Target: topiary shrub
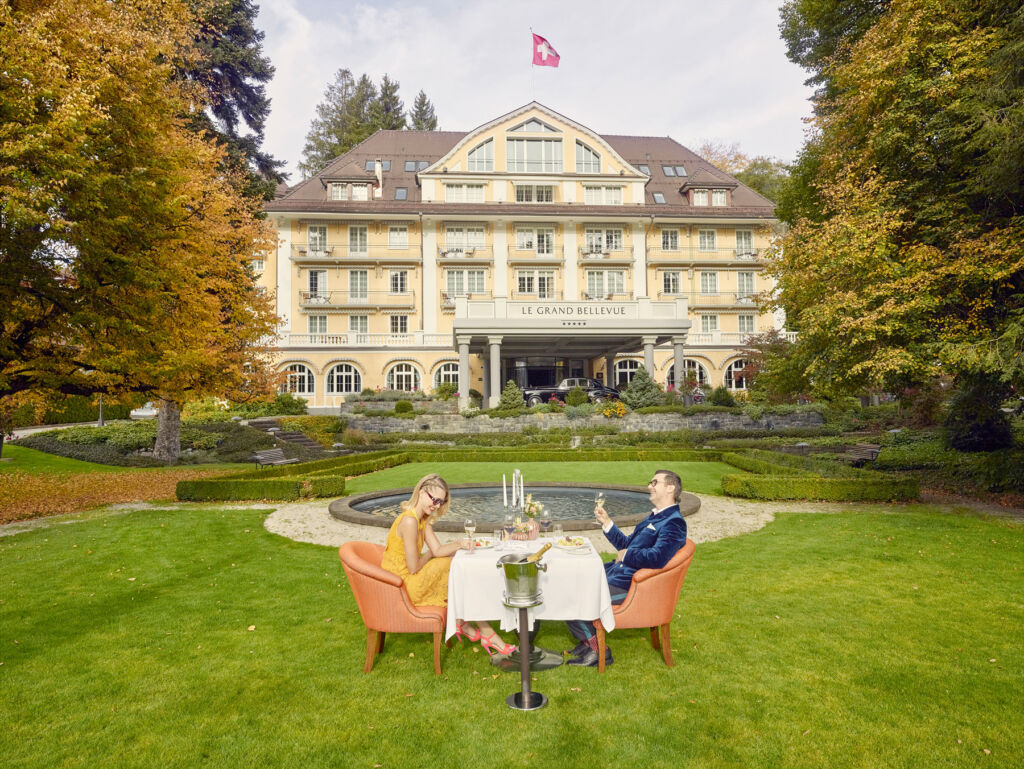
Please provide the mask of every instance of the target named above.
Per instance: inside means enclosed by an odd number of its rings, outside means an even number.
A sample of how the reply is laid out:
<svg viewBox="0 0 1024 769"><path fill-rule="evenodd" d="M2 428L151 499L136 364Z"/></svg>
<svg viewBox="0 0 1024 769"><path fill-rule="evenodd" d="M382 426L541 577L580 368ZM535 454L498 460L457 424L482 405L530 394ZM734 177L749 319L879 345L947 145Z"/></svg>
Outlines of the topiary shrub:
<svg viewBox="0 0 1024 769"><path fill-rule="evenodd" d="M442 382L434 391L434 396L438 399L444 401L449 400L457 394L457 387L455 383L449 382Z"/></svg>
<svg viewBox="0 0 1024 769"><path fill-rule="evenodd" d="M395 414L410 414L414 412L413 404L407 400L400 400L395 403L394 410Z"/></svg>
<svg viewBox="0 0 1024 769"><path fill-rule="evenodd" d="M522 390L517 386L513 380L509 380L502 391L497 409L503 411L517 410L524 408L524 396Z"/></svg>
<svg viewBox="0 0 1024 769"><path fill-rule="evenodd" d="M585 392L579 386L575 386L568 393L565 400L567 406L578 406L590 402Z"/></svg>
<svg viewBox="0 0 1024 769"><path fill-rule="evenodd" d="M660 405L663 399L663 393L654 381L645 367L639 367L628 387L621 395L622 400L632 409L636 409L653 406Z"/></svg>
<svg viewBox="0 0 1024 769"><path fill-rule="evenodd" d="M737 406L737 402L731 393L723 386L717 386L711 393L708 400L711 405L727 407L733 407Z"/></svg>

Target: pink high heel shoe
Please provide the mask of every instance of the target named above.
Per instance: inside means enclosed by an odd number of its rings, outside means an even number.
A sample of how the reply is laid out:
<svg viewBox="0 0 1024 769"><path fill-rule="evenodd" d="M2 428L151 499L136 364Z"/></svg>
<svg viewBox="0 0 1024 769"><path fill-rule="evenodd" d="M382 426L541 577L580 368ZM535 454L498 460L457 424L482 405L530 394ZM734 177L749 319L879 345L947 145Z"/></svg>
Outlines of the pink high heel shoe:
<svg viewBox="0 0 1024 769"><path fill-rule="evenodd" d="M460 641L464 638L470 642L480 641L481 637L481 632L479 628L475 628L475 635L471 635L467 628L466 623L459 622L461 623L457 623L456 635Z"/></svg>
<svg viewBox="0 0 1024 769"><path fill-rule="evenodd" d="M511 653L516 650L516 646L505 643L496 633L490 636L480 638L481 645L488 653L489 657L496 653L503 656Z"/></svg>

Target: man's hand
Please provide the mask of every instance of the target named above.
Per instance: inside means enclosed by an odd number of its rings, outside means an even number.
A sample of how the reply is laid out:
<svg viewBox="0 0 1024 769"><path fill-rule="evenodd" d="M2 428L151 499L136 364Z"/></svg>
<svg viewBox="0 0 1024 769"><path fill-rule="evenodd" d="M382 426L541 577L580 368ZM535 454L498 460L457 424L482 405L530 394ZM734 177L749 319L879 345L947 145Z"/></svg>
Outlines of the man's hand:
<svg viewBox="0 0 1024 769"><path fill-rule="evenodd" d="M604 507L599 505L595 509L594 513L597 520L602 526L602 528L612 522Z"/></svg>
<svg viewBox="0 0 1024 769"><path fill-rule="evenodd" d="M627 551L626 549L622 549L617 552L616 562L622 562Z"/></svg>

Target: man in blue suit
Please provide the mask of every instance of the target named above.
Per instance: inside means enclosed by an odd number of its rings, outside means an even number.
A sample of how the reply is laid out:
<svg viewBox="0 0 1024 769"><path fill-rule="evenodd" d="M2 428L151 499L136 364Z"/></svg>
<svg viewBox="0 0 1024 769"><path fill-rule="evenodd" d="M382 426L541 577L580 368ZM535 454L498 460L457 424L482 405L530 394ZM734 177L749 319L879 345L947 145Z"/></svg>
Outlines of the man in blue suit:
<svg viewBox="0 0 1024 769"><path fill-rule="evenodd" d="M666 470L657 470L648 486L653 509L651 515L636 525L632 534L627 536L616 526L602 506L595 508L595 515L609 541L618 551L615 561L605 564L606 577L610 589L612 604L621 604L628 592L634 572L644 568L663 568L686 542L687 528L678 506L682 491L681 479L676 473ZM567 623L572 634L579 642L569 653L568 665L597 667L598 663L596 630L593 621L573 620ZM613 662L610 648L606 647L606 665Z"/></svg>

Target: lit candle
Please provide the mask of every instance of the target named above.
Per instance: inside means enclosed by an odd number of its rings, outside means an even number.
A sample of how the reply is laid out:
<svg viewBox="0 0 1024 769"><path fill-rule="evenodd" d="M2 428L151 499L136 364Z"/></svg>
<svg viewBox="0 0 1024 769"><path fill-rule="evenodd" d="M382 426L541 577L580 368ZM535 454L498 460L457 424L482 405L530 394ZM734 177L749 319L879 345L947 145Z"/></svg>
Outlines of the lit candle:
<svg viewBox="0 0 1024 769"><path fill-rule="evenodd" d="M525 489L524 478L521 474L520 479L520 495L519 493L520 504L525 504Z"/></svg>
<svg viewBox="0 0 1024 769"><path fill-rule="evenodd" d="M503 506L507 508L508 504L506 482L506 477L503 473Z"/></svg>

